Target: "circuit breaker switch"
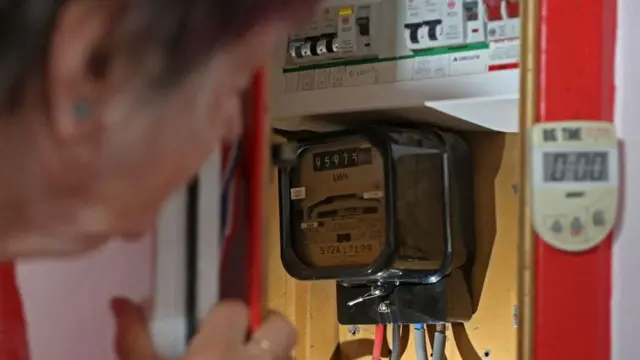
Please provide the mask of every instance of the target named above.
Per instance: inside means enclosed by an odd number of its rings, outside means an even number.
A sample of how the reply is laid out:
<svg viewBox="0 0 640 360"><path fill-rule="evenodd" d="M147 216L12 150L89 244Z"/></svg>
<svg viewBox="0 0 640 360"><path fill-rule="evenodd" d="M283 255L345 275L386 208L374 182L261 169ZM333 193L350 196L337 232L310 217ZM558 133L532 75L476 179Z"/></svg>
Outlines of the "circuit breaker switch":
<svg viewBox="0 0 640 360"><path fill-rule="evenodd" d="M336 53L338 50L337 44L335 40L336 36L334 35L327 35L316 38L314 45L311 52L317 54L314 56L323 56L323 55Z"/></svg>
<svg viewBox="0 0 640 360"><path fill-rule="evenodd" d="M503 11L502 4L503 6L502 0L484 0L485 4L486 17L488 22L499 21L503 20Z"/></svg>
<svg viewBox="0 0 640 360"><path fill-rule="evenodd" d="M424 23L427 28L427 35L429 40L432 41L437 41L440 39L442 32L442 25L443 21L440 19L436 19L438 20L433 20L425 21L425 23Z"/></svg>
<svg viewBox="0 0 640 360"><path fill-rule="evenodd" d="M358 27L360 36L362 36L366 37L370 36L370 18L368 17L360 17L356 19L356 24Z"/></svg>
<svg viewBox="0 0 640 360"><path fill-rule="evenodd" d="M506 0L505 8L506 12L508 18L519 18L520 16L520 0Z"/></svg>
<svg viewBox="0 0 640 360"><path fill-rule="evenodd" d="M311 51L312 43L311 41L307 40L301 45L300 50L302 57L303 58L307 58L313 56Z"/></svg>
<svg viewBox="0 0 640 360"><path fill-rule="evenodd" d="M309 40L310 46L310 52L312 56L320 56L324 54L322 51L322 48L319 48L319 42L320 38L317 37Z"/></svg>
<svg viewBox="0 0 640 360"><path fill-rule="evenodd" d="M327 44L326 38L318 38L315 42L314 47L312 50L315 52L316 56L320 56L324 55L328 53Z"/></svg>
<svg viewBox="0 0 640 360"><path fill-rule="evenodd" d="M291 41L289 47L289 54L292 60L297 61L302 60L304 57L302 52L302 48L303 42L301 41Z"/></svg>
<svg viewBox="0 0 640 360"><path fill-rule="evenodd" d="M339 47L337 41L336 35L332 35L334 36L327 37L326 44L326 46L328 53L336 53L339 51Z"/></svg>
<svg viewBox="0 0 640 360"><path fill-rule="evenodd" d="M486 42L485 11L484 4L481 4L481 0L465 0L463 4L464 17L466 24L465 28L466 34L466 39L467 43Z"/></svg>
<svg viewBox="0 0 640 360"><path fill-rule="evenodd" d="M466 20L467 22L480 20L480 16L479 15L480 9L479 0L468 0L463 3L463 8L466 15Z"/></svg>
<svg viewBox="0 0 640 360"><path fill-rule="evenodd" d="M418 24L405 24L404 26L406 30L407 36L408 47L411 49L416 49L420 47L421 41L421 30L423 26L421 22Z"/></svg>

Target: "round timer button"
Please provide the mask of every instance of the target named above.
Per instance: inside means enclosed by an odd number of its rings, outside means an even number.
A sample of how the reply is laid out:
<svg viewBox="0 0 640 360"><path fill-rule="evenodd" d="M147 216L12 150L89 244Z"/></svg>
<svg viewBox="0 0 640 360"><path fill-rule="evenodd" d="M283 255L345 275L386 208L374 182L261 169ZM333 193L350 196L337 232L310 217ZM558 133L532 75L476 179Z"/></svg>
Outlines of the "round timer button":
<svg viewBox="0 0 640 360"><path fill-rule="evenodd" d="M558 219L556 219L552 224L550 228L551 231L557 234L561 234L564 229L564 228L560 220Z"/></svg>
<svg viewBox="0 0 640 360"><path fill-rule="evenodd" d="M593 225L597 227L601 227L606 225L605 215L603 210L597 210L593 213L592 217L592 221Z"/></svg>
<svg viewBox="0 0 640 360"><path fill-rule="evenodd" d="M582 220L578 217L574 217L571 222L570 226L571 228L571 232L573 236L578 236L582 234L584 227Z"/></svg>

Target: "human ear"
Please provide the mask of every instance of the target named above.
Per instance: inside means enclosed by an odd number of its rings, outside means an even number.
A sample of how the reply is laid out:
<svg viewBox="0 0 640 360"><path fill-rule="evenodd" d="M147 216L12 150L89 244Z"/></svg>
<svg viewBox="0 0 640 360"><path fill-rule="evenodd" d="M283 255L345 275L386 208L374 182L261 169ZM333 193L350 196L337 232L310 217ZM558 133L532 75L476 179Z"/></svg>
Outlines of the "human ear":
<svg viewBox="0 0 640 360"><path fill-rule="evenodd" d="M65 2L58 14L52 34L48 63L47 79L49 103L54 130L59 137L68 140L75 139L88 132L94 132L102 126L101 115L107 89L110 63L110 48L111 38L122 21L127 5L127 0L72 0Z"/></svg>

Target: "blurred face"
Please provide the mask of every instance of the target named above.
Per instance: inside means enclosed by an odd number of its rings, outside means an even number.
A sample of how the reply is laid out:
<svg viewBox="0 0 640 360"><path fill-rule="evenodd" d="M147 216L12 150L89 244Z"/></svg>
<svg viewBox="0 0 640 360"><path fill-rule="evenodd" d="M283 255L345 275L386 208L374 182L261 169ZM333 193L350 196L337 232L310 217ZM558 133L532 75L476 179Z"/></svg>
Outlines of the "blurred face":
<svg viewBox="0 0 640 360"><path fill-rule="evenodd" d="M162 61L152 52L132 55L126 47L108 46L121 13L112 8L112 2L72 1L61 11L55 28L44 79L33 79L23 106L16 112L0 114L0 158L4 160L0 172L0 212L10 215L0 219L0 260L28 256L52 256L73 254L95 248L111 237L135 238L152 229L162 203L174 190L186 184L212 152L224 141L236 138L242 130L240 102L254 71L267 60L277 42L291 25L287 19L268 21L242 38L219 49L186 76L162 91L153 91L148 78L162 67Z"/></svg>

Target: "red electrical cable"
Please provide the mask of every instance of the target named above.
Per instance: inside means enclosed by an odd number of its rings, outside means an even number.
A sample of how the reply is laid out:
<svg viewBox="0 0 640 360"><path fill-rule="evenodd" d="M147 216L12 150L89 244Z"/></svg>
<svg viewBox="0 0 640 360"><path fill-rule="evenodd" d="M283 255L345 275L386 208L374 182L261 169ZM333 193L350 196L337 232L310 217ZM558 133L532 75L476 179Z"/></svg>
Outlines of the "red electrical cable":
<svg viewBox="0 0 640 360"><path fill-rule="evenodd" d="M376 326L375 330L375 334L373 352L372 360L381 360L382 356L381 356L385 335L386 328L384 324L380 324Z"/></svg>

